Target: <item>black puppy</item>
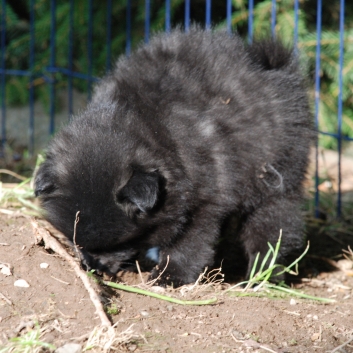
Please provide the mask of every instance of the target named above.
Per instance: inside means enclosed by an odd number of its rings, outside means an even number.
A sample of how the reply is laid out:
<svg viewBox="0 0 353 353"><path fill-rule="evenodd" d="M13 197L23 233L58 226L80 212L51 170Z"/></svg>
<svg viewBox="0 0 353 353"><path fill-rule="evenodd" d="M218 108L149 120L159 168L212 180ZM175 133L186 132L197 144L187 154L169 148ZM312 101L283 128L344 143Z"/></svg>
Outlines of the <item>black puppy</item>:
<svg viewBox="0 0 353 353"><path fill-rule="evenodd" d="M290 253L301 248L303 243L303 223L299 208L303 193L302 186L308 162L309 149L314 136L306 92L295 55L279 43L271 40L257 42L247 47L237 35L207 32L194 28L187 34L177 29L170 34L157 35L148 45L143 45L129 57L120 58L111 74L101 80L87 109L77 117L52 140L47 152L47 158L38 171L35 181L35 194L39 196L47 219L72 241L76 212L80 211L75 241L82 249L87 267L114 273L142 253L156 261L157 265L151 273L151 278L156 278L164 268L169 256L169 263L158 284L172 283L176 286L195 281L202 270L213 262L214 248L223 222L231 214L237 214L241 221L239 234L249 260L248 274L259 251L263 256L268 250L267 242L275 244L282 228L283 233L279 261L283 263Z"/></svg>

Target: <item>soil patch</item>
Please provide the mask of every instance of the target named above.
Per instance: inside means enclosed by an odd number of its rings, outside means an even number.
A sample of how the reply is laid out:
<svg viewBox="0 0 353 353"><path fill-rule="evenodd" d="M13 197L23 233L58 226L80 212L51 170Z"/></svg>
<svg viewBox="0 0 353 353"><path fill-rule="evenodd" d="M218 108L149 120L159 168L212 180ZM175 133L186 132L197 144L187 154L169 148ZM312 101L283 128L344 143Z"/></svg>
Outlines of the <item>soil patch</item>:
<svg viewBox="0 0 353 353"><path fill-rule="evenodd" d="M335 299L336 303L324 304L290 297L276 298L237 297L225 293L220 286L213 287L206 293L198 293L203 297L218 296L218 304L203 306L183 306L136 294L105 288L99 291L111 319L116 325L117 332L122 332L129 328L133 333L132 338L118 347L118 351L153 352L204 352L324 352L333 350L353 337L353 281L352 262L342 260L342 250L353 244L353 236L344 232L325 234L325 229L320 233L312 231L309 225L308 232L312 245L301 270L305 278L295 285L308 294ZM71 342L79 343L83 348L89 334L100 322L87 292L68 264L55 254L49 252L35 242L30 218L16 213L10 215L0 214L0 265L11 268L11 276L0 272L0 346L5 346L11 337L23 335L38 323L42 330L41 341L51 343L58 347ZM134 273L124 273L121 279L129 284L139 283L141 277ZM25 280L30 287L15 287L14 282L20 279ZM165 294L173 290L173 295L183 299L183 291L167 289ZM353 352L353 342L345 345L341 352ZM44 263L48 264L47 269L40 266Z"/></svg>

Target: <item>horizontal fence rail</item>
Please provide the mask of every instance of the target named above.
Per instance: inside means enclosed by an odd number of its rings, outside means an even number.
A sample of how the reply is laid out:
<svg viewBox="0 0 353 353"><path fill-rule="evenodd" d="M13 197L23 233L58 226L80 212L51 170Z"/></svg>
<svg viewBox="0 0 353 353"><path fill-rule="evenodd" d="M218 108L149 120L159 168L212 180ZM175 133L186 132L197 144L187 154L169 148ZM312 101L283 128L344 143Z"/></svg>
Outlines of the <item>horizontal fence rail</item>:
<svg viewBox="0 0 353 353"><path fill-rule="evenodd" d="M284 24L278 22L283 14L283 2L272 0L235 2L231 0L215 1L210 0L198 1L194 0L176 1L166 0L157 2L146 0L137 5L130 0L116 2L108 0L98 5L93 0L81 1L68 0L64 5L56 0L46 1L28 0L28 12L21 21L26 23L25 30L29 33L22 33L20 38L15 25L18 6L12 6L13 2L0 0L0 88L1 112L1 157L4 157L6 146L9 142L9 127L13 118L10 112L9 96L13 94L13 82L19 82L19 86L28 90L27 104L28 108L27 127L22 144L26 145L30 155L36 153L45 147L37 140L35 105L38 98L38 86L48 88L40 93L45 95L47 118L40 126L46 126L46 134L48 138L60 127L57 118L59 92L64 91L67 98L67 121L75 113L74 94L77 90L84 92L89 102L92 92L92 86L104 72L111 70L118 55L124 53L128 56L139 41L149 42L151 33L156 30L164 30L168 32L177 25L181 25L185 31L189 31L191 24L197 22L204 26L206 30L223 27L229 32L237 31L251 42L262 25L259 21L258 11L267 11L268 32L275 38ZM321 116L322 102L322 91L323 49L326 44L322 35L329 35L323 31L322 24L324 12L322 0L313 1L316 6L312 35L314 41L313 50L313 70L316 74L312 76L313 100L313 108L316 128L321 138L325 136L334 140L338 156L338 165L337 216L341 215L342 206L341 187L342 178L341 167L342 143L352 141L352 136L343 132L344 114L344 90L345 18L345 0L339 0L339 9L337 31L339 35L337 63L337 109L335 129L322 128ZM291 7L286 10L290 17L288 21L293 23L290 37L296 51L300 53L303 47L301 40L303 21L299 0L293 0ZM16 39L18 44L23 46L22 37L28 39L28 52L27 63L21 62L18 68L10 56L17 50L12 45ZM315 214L319 216L320 195L319 190L319 145L316 149L315 193ZM49 26L45 27L42 16L46 5L48 9L48 18ZM77 51L82 51L84 61L78 63ZM47 54L43 58L42 49ZM102 52L106 56L102 62Z"/></svg>

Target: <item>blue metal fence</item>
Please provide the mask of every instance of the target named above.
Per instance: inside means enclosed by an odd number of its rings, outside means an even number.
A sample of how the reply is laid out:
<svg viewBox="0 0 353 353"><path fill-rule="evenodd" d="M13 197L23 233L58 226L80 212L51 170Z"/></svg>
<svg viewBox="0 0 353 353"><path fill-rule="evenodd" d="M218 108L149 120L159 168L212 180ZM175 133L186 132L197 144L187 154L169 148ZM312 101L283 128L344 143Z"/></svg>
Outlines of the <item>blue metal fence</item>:
<svg viewBox="0 0 353 353"><path fill-rule="evenodd" d="M94 31L94 5L93 0L88 0L87 12L87 38L80 38L87 43L87 57L88 63L86 72L76 72L74 65L74 38L75 34L74 23L74 0L69 0L69 8L67 61L68 65L64 67L57 65L57 0L50 0L51 21L50 26L50 55L47 66L41 68L38 73L35 69L36 51L35 22L35 7L38 0L29 0L29 54L27 70L6 67L6 53L9 39L7 28L7 6L9 1L1 0L0 17L0 89L1 111L1 144L3 148L7 140L7 124L13 118L7 114L6 97L6 83L11 77L22 76L28 77L29 97L28 130L28 148L31 154L44 146L36 146L34 106L35 102L35 80L40 77L48 85L50 99L48 119L48 135L53 134L57 127L55 118L56 114L55 104L56 90L56 75L63 75L67 82L68 108L69 117L74 113L73 104L73 94L74 80L78 79L87 82L87 95L89 100L91 96L92 83L98 79L93 75L94 55L93 41ZM340 35L338 70L339 74L337 78L339 90L338 99L337 129L335 132L329 131L320 131L319 111L320 103L321 42L322 26L322 0L317 0L316 22L316 50L315 79L313 83L315 94L315 123L318 130L322 135L330 136L337 140L338 164L338 184L337 215L341 215L341 163L342 141L353 139L342 134L342 99L344 43L344 23L345 1L340 0L340 13L338 26ZM112 45L113 36L112 29L114 25L112 16L113 0L106 0L106 58L105 65L107 70L111 69L113 60ZM125 50L127 55L131 53L133 43L132 36L132 0L125 0L126 22L126 39ZM149 42L151 28L151 0L144 0L144 41ZM247 34L249 42L254 38L254 13L255 7L254 0L247 0L248 17ZM232 22L232 12L234 8L231 0L223 0L225 5L224 24L229 32L235 29ZM204 27L209 30L213 24L212 17L212 9L215 4L210 0L204 0L204 14ZM299 20L299 0L293 0L294 26L293 41L296 48L298 44ZM189 30L192 21L191 0L185 0L183 5L184 17L183 23L185 31ZM276 36L276 21L279 1L271 0L270 29L271 35ZM172 25L171 0L165 0L165 31L171 31ZM319 199L318 151L316 154L315 197L316 212L318 215Z"/></svg>

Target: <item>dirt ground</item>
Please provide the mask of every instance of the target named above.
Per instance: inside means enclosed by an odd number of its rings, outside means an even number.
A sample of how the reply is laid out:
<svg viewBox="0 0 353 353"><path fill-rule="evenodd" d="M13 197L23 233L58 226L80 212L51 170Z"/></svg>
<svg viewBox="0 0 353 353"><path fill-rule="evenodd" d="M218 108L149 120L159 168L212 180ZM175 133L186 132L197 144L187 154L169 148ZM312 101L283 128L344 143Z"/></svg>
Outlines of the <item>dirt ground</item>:
<svg viewBox="0 0 353 353"><path fill-rule="evenodd" d="M307 294L336 299L335 303L323 304L313 301L289 297L277 298L237 297L225 292L226 285L209 287L206 292L195 293L202 298L217 297L217 303L213 305L193 306L184 306L141 295L104 288L100 294L118 334L126 332L122 343L116 351L152 352L293 352L353 352L353 342L346 344L353 336L353 277L352 262L343 260L341 251L353 243L352 235L337 228L328 235L324 226L319 234L312 236L309 224L308 236L311 241L311 248L302 267L302 277L295 286ZM30 218L16 213L8 215L0 213L0 334L0 347L6 347L10 338L23 335L37 324L41 329L41 341L60 347L67 343L77 342L84 349L89 335L100 322L86 290L68 263L55 254L45 250L43 246L36 245ZM140 282L139 275L130 273L123 276L123 280L129 284ZM184 299L182 291L167 289L166 294ZM21 278L28 283L29 287L18 287L13 284ZM48 268L41 268L42 263L48 264ZM7 273L7 268L11 268L11 274Z"/></svg>

